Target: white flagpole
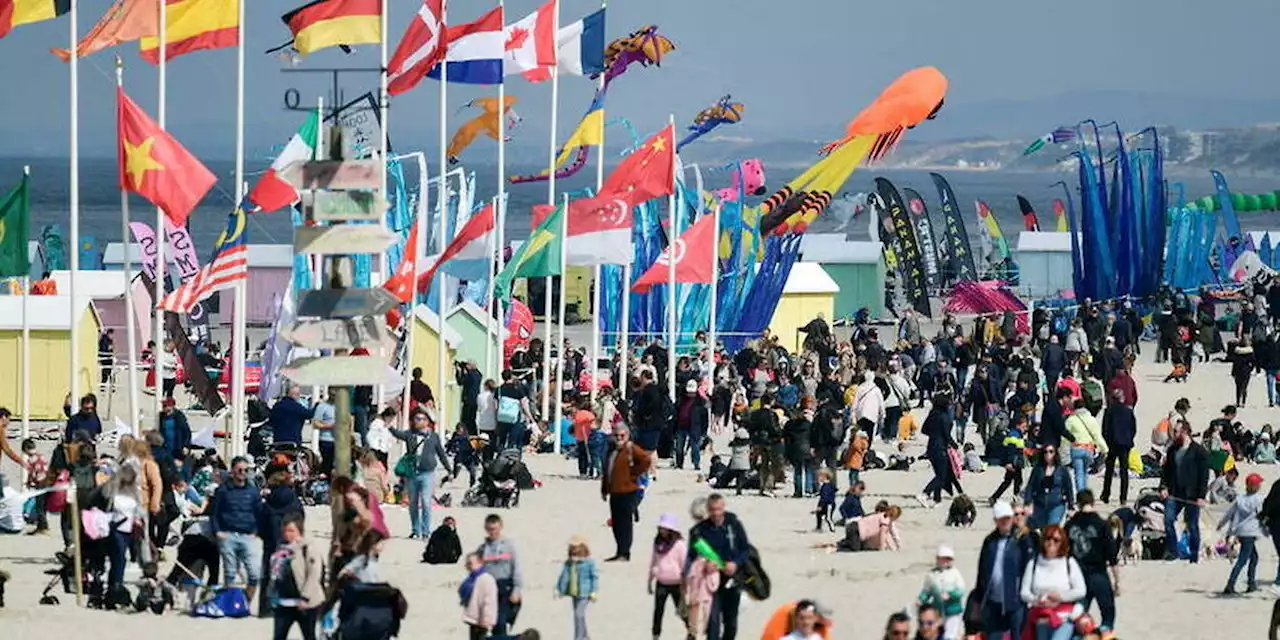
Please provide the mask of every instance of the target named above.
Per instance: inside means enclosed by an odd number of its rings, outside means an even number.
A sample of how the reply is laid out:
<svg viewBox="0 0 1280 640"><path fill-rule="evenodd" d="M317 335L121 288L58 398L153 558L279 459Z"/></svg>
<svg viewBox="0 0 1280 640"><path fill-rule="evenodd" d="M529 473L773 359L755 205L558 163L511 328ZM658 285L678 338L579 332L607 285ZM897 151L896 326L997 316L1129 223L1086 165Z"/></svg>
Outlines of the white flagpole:
<svg viewBox="0 0 1280 640"><path fill-rule="evenodd" d="M155 346L152 353L154 377L154 391L153 408L157 421L161 411L161 405L163 400L162 385L161 355L164 351L164 311L158 307L164 295L167 266L165 254L168 241L168 234L164 222L166 217L163 209L156 207L155 230L158 236L153 301L154 310L153 331ZM167 16L167 0L161 0L159 4L158 39L158 124L163 131L166 127ZM125 250L129 248L127 235L125 239ZM235 188L239 188L238 181Z"/></svg>
<svg viewBox="0 0 1280 640"><path fill-rule="evenodd" d="M553 39L557 65L551 68L552 95L551 100L551 116L548 155L548 205L555 207L556 170L558 123L559 76L558 71L559 43L558 33L560 22L560 4L557 0L554 12L557 37ZM540 408L540 415L546 420L550 406L550 353L552 338L552 297L553 277L544 277L544 329L545 333L542 363L542 385L543 391Z"/></svg>
<svg viewBox="0 0 1280 640"><path fill-rule="evenodd" d="M714 388L715 382L717 331L718 272L720 205L713 206L711 214L713 216L712 225L711 272L707 361L708 359L708 397ZM711 403L707 402L709 426L713 415L711 411ZM700 189L696 197L701 198Z"/></svg>
<svg viewBox="0 0 1280 640"><path fill-rule="evenodd" d="M591 361L588 369L592 382L590 393L590 401L594 407L597 395L597 389L596 378L601 347L600 311L601 299L601 265L595 265L593 271L593 280L591 306L592 327L591 340ZM605 126L602 119L601 126L601 136L596 169L596 195L598 196L603 184L605 164L604 145ZM606 73L601 73L598 85L599 92L604 90ZM627 285L624 279L622 288L623 296L626 297ZM602 1L601 8L605 8L607 3Z"/></svg>
<svg viewBox="0 0 1280 640"><path fill-rule="evenodd" d="M79 264L79 168L78 75L78 2L72 1L70 5L69 31L70 47L70 87L69 91L70 111L69 133L70 137L70 173L69 180L70 202L70 250L69 262L71 271L69 289L70 321L70 400L73 407L77 406L80 396L79 327L76 316L79 311L76 305ZM124 240L128 249L128 236Z"/></svg>
<svg viewBox="0 0 1280 640"><path fill-rule="evenodd" d="M123 265L125 286L124 295L126 314L126 345L129 354L127 376L129 388L127 401L129 421L135 437L140 433L140 409L136 359L138 353L137 336L132 283L133 278L130 252L128 251L130 234L129 226L130 222L129 191L121 189L121 223L122 237L125 242L124 261ZM116 81L117 87L123 88L123 65L121 57L116 55Z"/></svg>
<svg viewBox="0 0 1280 640"><path fill-rule="evenodd" d="M388 185L389 139L388 117L389 119L388 64L389 0L382 0L380 8L380 69L381 67L379 100L380 114L380 171L382 196L389 199ZM384 284L392 275L387 253L385 249L377 254L379 269L372 281L373 286ZM376 414L381 406L384 387L381 383L374 387L372 411ZM379 223L383 230L388 230L387 213L383 212L379 217ZM376 350L385 358L388 354L384 346ZM366 415L365 421L366 427L375 416ZM416 277L413 290L416 297ZM359 444L363 447L366 443L361 440ZM421 184L425 188L425 181Z"/></svg>
<svg viewBox="0 0 1280 640"><path fill-rule="evenodd" d="M439 89L439 166L440 174L437 190L437 227L441 252L446 245L447 226L446 222L448 195L447 175L448 171L447 148L448 139L447 130L447 56L440 60ZM406 357L400 421L403 428L408 428L409 395L414 355L411 343ZM410 303L408 317L404 320L411 337L416 323L417 294L416 290L418 269L421 265L415 263L414 293ZM438 300L441 317L441 324L439 336L440 356L443 361L447 350L443 328L443 317L446 292L442 281L439 286ZM441 3L440 25L447 25L448 1ZM420 228L419 247L425 247L425 219ZM437 389L443 407L444 390L442 378ZM426 198L430 191L424 186L419 189L426 192L419 197ZM443 274L438 270L441 279Z"/></svg>
<svg viewBox="0 0 1280 640"><path fill-rule="evenodd" d="M22 294L21 323L22 327L21 373L21 406L22 422L21 429L22 439L30 437L30 404L31 368L29 311L28 306L29 298L30 278L29 273L21 278ZM22 251L28 251L27 245L28 239L22 237ZM30 175L30 166L23 166L24 177ZM76 324L73 316L72 324ZM29 211L25 213L29 216ZM24 481L26 476L24 471Z"/></svg>
<svg viewBox="0 0 1280 640"><path fill-rule="evenodd" d="M568 195L564 193L562 201L565 210L561 214L560 243L560 269L561 275L559 289L559 303L558 307L559 323L558 345L559 353L557 368L557 382L555 390L556 404L556 410L554 415L545 417L554 425L555 440L554 451L557 455L561 452L562 418L564 410L563 401L563 379L564 367L568 354L564 352L566 300L565 290L566 274L568 213L567 209L568 201ZM552 424L547 424L550 429Z"/></svg>
<svg viewBox="0 0 1280 640"><path fill-rule="evenodd" d="M495 274L500 273L504 265L506 199L505 198L505 154L506 120L505 97L505 57L503 67L503 77L498 86L498 126L499 130L498 149L497 203L495 207L497 239L497 250L495 256ZM502 304L491 296L488 322L499 323L502 316ZM501 331L494 340L496 346L495 355L496 369L502 369ZM497 0L505 30L505 0Z"/></svg>
<svg viewBox="0 0 1280 640"><path fill-rule="evenodd" d="M232 442L231 451L238 454L245 450L246 404L245 384L247 321L247 280L241 280L234 287L234 299L231 402L232 410ZM235 184L237 191L236 206L243 207L243 200L248 191L244 178L244 135L245 113L244 109L245 87L245 5L248 0L238 0L236 100Z"/></svg>
<svg viewBox="0 0 1280 640"><path fill-rule="evenodd" d="M679 335L677 326L678 320L678 313L677 306L678 300L676 280L676 254L679 231L677 224L677 199L675 178L673 173L673 191L669 198L668 262L668 332L670 336L670 343L668 349L668 391L671 398L676 398L676 352ZM670 114L669 119L669 125L674 127L674 114Z"/></svg>
<svg viewBox="0 0 1280 640"><path fill-rule="evenodd" d="M500 380L500 373L493 368L493 356L494 340L490 339L488 332L492 329L501 332L500 328L495 326L496 322L492 317L486 317L485 322L486 331L485 346L485 351L482 376ZM495 255L496 247L494 233L488 233L485 242L486 255L490 258L488 266L490 270L486 290L485 300L492 300L494 295L494 282L498 272L493 268L496 263ZM497 210L498 204L496 196L490 203L495 217L495 232L496 228ZM501 355L497 360L501 362ZM442 303L444 298L442 293Z"/></svg>

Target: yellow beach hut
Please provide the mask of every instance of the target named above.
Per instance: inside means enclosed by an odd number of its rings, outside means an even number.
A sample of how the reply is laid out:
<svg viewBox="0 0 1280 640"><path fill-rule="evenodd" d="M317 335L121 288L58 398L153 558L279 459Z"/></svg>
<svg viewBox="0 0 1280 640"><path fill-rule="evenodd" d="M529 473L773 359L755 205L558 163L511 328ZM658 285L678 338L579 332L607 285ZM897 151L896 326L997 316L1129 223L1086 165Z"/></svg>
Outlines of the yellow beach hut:
<svg viewBox="0 0 1280 640"><path fill-rule="evenodd" d="M439 362L442 355L440 338L441 326L440 316L426 306L420 304L415 307L413 330L413 353L410 359L411 368L421 367L423 372L422 378L435 394L439 403L441 398L445 398L447 410L446 418L451 424L459 415L459 393L454 377L454 362L460 349L463 345L463 336L446 322L443 329L446 349L442 354L446 359L445 367L446 377L444 387L439 382Z"/></svg>
<svg viewBox="0 0 1280 640"><path fill-rule="evenodd" d="M31 418L37 420L63 420L63 401L71 388L68 376L72 347L77 350L79 361L79 387L82 393L96 391L99 378L99 367L97 359L97 342L101 328L101 321L89 297L79 295L73 308L70 296L27 296L27 314L30 334ZM9 409L15 417L21 415L23 298L19 296L0 296L0 358L4 372L0 377L0 405ZM78 328L77 345L71 344L71 327L74 322Z"/></svg>
<svg viewBox="0 0 1280 640"><path fill-rule="evenodd" d="M820 314L830 323L833 319L835 298L841 289L822 266L815 262L795 262L783 290L782 296L768 327L778 338L779 344L794 353L799 352L805 336L798 330Z"/></svg>

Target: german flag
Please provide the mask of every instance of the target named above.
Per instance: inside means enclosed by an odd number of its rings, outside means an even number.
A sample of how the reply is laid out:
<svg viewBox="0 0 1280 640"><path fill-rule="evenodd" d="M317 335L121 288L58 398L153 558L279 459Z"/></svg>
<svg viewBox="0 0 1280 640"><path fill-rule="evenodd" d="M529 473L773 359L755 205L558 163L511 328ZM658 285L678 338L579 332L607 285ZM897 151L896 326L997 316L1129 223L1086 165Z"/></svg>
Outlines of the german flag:
<svg viewBox="0 0 1280 640"><path fill-rule="evenodd" d="M22 25L51 19L69 13L71 6L71 0L0 0L0 38L4 37L15 27Z"/></svg>
<svg viewBox="0 0 1280 640"><path fill-rule="evenodd" d="M166 60L195 51L231 47L238 45L239 0L167 0L166 17ZM159 37L145 37L140 40L140 54L143 59L153 64L159 64Z"/></svg>
<svg viewBox="0 0 1280 640"><path fill-rule="evenodd" d="M329 47L362 44L381 43L381 0L317 0L281 16L294 36L294 49L302 56L312 52Z"/></svg>

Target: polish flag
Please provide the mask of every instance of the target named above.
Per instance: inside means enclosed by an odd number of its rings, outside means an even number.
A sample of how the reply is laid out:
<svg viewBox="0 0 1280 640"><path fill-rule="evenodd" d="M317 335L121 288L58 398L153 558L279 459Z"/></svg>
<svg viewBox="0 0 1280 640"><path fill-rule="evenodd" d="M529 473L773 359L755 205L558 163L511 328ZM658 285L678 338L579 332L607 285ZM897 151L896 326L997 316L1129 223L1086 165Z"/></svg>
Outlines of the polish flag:
<svg viewBox="0 0 1280 640"><path fill-rule="evenodd" d="M713 277L712 261L715 249L716 232L713 215L704 215L675 240L675 244L664 249L653 265L633 284L631 291L639 293L647 293L653 285L669 283L671 258L674 252L675 268L675 279L676 283L711 284Z"/></svg>

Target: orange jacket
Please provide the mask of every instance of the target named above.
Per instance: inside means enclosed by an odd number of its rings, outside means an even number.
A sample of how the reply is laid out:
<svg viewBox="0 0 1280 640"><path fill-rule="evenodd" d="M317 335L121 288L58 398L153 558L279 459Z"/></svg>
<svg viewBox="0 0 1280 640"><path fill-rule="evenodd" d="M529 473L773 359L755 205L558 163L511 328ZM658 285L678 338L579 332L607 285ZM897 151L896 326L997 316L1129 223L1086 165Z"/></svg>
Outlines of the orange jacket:
<svg viewBox="0 0 1280 640"><path fill-rule="evenodd" d="M652 467L652 455L641 447L629 442L620 449L612 451L607 455L605 472L602 476L601 493L605 495L631 493L639 490L638 481L639 476L647 472Z"/></svg>

